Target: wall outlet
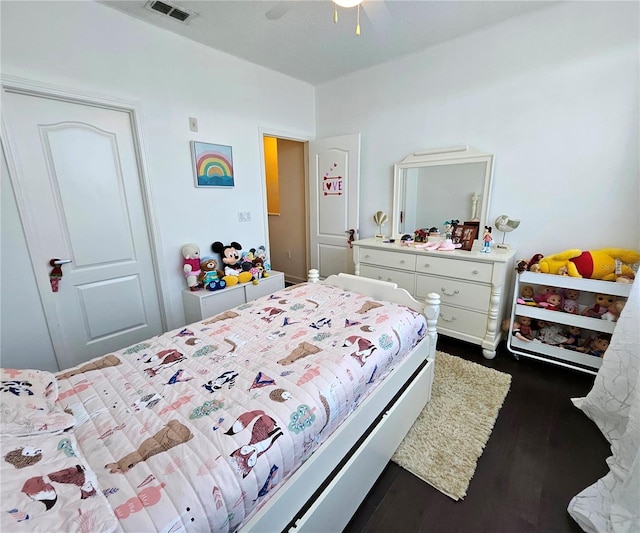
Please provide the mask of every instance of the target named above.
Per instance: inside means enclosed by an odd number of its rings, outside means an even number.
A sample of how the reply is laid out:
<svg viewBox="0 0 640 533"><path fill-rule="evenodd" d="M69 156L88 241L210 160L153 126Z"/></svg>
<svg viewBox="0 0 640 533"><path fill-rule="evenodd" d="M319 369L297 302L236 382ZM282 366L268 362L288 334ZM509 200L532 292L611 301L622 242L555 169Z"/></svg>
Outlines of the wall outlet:
<svg viewBox="0 0 640 533"><path fill-rule="evenodd" d="M286 250L285 253L287 258L290 259L291 259L291 252L290 250Z"/></svg>
<svg viewBox="0 0 640 533"><path fill-rule="evenodd" d="M241 222L246 222L251 221L251 214L249 211L246 211L242 212L238 212L238 221Z"/></svg>

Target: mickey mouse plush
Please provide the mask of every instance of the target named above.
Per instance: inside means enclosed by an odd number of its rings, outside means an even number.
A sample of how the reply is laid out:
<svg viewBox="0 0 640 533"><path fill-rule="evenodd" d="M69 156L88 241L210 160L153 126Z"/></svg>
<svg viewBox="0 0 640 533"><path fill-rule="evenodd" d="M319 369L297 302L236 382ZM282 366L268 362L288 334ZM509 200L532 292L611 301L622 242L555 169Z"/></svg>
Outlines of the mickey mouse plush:
<svg viewBox="0 0 640 533"><path fill-rule="evenodd" d="M219 241L215 241L211 246L213 252L220 254L222 263L225 265L224 271L225 275L223 278L229 288L239 283L245 283L252 281L256 285L258 282L254 277L251 272L243 270L241 256L239 252L242 248L240 244L236 242L231 242L228 246Z"/></svg>

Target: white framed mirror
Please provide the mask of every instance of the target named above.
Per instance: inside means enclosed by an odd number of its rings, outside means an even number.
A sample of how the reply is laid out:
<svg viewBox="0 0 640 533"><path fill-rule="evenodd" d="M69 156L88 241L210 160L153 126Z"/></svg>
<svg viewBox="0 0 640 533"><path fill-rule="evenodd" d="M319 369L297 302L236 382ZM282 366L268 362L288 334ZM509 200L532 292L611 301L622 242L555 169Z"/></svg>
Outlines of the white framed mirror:
<svg viewBox="0 0 640 533"><path fill-rule="evenodd" d="M491 189L494 156L467 145L454 147L420 151L409 155L394 166L394 191L392 225L392 234L398 237L404 234L414 234L415 229L437 227L443 234L446 221L457 219L461 224L471 222L479 226L477 238L482 238L483 229L487 222Z"/></svg>

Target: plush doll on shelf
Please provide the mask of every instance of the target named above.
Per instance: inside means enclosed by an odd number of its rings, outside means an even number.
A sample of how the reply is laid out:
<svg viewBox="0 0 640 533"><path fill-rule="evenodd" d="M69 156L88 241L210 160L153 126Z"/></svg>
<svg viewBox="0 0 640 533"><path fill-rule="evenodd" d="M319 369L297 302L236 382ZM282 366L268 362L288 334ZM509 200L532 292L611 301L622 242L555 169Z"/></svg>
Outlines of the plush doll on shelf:
<svg viewBox="0 0 640 533"><path fill-rule="evenodd" d="M548 310L561 311L563 302L562 296L558 293L554 292L546 292L544 298L544 300L538 303L539 306L544 308Z"/></svg>
<svg viewBox="0 0 640 533"><path fill-rule="evenodd" d="M560 347L565 349L576 350L583 345L583 341L580 327L574 326L567 326L562 333L566 338L564 342L560 344Z"/></svg>
<svg viewBox="0 0 640 533"><path fill-rule="evenodd" d="M640 262L640 253L634 250L618 248L606 248L601 250L583 251L576 249L572 249L556 254L543 257L540 261L540 272L552 274L566 273L570 277L586 278L610 281L615 281L618 276L625 275L633 275L633 270L630 266Z"/></svg>
<svg viewBox="0 0 640 533"><path fill-rule="evenodd" d="M184 245L181 251L183 258L183 271L188 287L191 291L199 290L200 286L198 282L198 277L201 273L200 262L200 249L196 244L190 243Z"/></svg>
<svg viewBox="0 0 640 533"><path fill-rule="evenodd" d="M611 306L616 300L615 296L600 293L596 293L594 296L595 301L594 305L584 310L583 315L594 318L601 318L609 310L609 306Z"/></svg>
<svg viewBox="0 0 640 533"><path fill-rule="evenodd" d="M563 311L573 314L579 314L579 310L578 301L580 294L579 290L573 289L565 289L563 295L564 296Z"/></svg>
<svg viewBox="0 0 640 533"><path fill-rule="evenodd" d="M557 346L567 341L567 337L563 336L561 326L557 324L544 321L538 321L538 327L539 327L536 339L537 340L546 344Z"/></svg>
<svg viewBox="0 0 640 533"><path fill-rule="evenodd" d="M520 295L517 299L517 303L523 305L536 306L537 304L534 298L534 289L531 285L526 285L521 287Z"/></svg>
<svg viewBox="0 0 640 533"><path fill-rule="evenodd" d="M520 317L515 317L512 328L512 335L518 339L525 342L530 342L531 339L527 338L522 332L522 327L519 321Z"/></svg>
<svg viewBox="0 0 640 533"><path fill-rule="evenodd" d="M212 251L219 254L224 265L224 280L229 287L233 286L239 283L246 283L252 281L255 285L257 282L249 271L243 270L240 253L242 249L241 245L236 242L231 242L228 246L219 241L215 241L211 246Z"/></svg>
<svg viewBox="0 0 640 533"><path fill-rule="evenodd" d="M262 260L262 264L265 274L263 274L263 277L268 277L268 273L271 269L271 264L267 255L265 246L261 245L256 250L255 248L253 252L256 258Z"/></svg>
<svg viewBox="0 0 640 533"><path fill-rule="evenodd" d="M607 312L600 317L604 320L615 322L617 321L624 307L626 302L623 300L616 300L609 306Z"/></svg>
<svg viewBox="0 0 640 533"><path fill-rule="evenodd" d="M226 287L226 281L222 279L223 273L217 271L217 261L212 258L205 258L200 262L201 269L201 273L199 277L199 281L201 286L210 291L214 291L222 289Z"/></svg>
<svg viewBox="0 0 640 533"><path fill-rule="evenodd" d="M576 350L589 355L602 358L609 346L612 337L608 334L601 333L591 340L588 344Z"/></svg>

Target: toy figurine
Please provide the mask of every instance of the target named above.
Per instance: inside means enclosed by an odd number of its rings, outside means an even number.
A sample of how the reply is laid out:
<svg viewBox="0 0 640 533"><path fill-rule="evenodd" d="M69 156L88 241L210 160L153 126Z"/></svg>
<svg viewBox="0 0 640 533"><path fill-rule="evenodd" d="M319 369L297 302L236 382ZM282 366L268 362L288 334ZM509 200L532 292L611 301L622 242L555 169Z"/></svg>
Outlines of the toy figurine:
<svg viewBox="0 0 640 533"><path fill-rule="evenodd" d="M492 243L493 239L491 235L492 229L490 226L485 226L484 229L483 239L483 243L481 252L484 253L490 253L491 241Z"/></svg>

